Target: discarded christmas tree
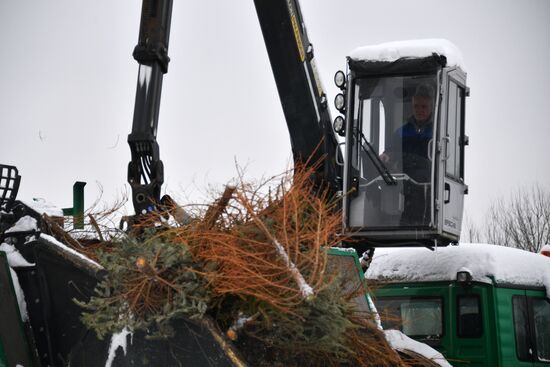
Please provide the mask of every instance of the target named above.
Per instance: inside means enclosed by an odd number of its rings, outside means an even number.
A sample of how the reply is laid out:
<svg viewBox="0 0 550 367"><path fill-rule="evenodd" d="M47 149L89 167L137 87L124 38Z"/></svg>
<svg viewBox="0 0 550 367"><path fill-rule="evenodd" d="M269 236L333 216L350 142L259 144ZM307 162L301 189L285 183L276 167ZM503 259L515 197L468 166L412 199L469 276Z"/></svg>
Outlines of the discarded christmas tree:
<svg viewBox="0 0 550 367"><path fill-rule="evenodd" d="M96 289L96 294L84 307L83 322L100 336L118 331L125 327L131 330L147 330L152 337L168 337L172 336L171 322L178 318L199 319L208 315L238 348L251 366L290 366L295 365L328 366L344 365L367 366L406 366L388 344L369 309L359 309L353 299L367 292L361 281L355 289L347 286L337 267L329 266L328 248L339 246L343 238L337 235L341 215L327 194L311 183L312 169L297 169L293 175L284 175L259 185L251 185L240 179L235 185L229 186L217 201L191 221L180 225L168 225L161 215L153 215L136 230L137 235L104 244L94 255L109 273ZM165 213L173 213L179 208L167 207Z"/></svg>

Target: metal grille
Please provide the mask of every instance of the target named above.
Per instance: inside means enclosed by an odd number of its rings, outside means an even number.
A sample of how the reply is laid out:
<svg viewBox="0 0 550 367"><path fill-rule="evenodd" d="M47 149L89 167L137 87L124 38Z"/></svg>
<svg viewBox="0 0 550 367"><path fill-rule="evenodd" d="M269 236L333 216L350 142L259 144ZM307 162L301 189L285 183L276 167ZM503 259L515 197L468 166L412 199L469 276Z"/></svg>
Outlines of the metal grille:
<svg viewBox="0 0 550 367"><path fill-rule="evenodd" d="M17 195L21 178L16 167L12 166L4 165L0 164L0 209L4 210L7 209L11 206Z"/></svg>

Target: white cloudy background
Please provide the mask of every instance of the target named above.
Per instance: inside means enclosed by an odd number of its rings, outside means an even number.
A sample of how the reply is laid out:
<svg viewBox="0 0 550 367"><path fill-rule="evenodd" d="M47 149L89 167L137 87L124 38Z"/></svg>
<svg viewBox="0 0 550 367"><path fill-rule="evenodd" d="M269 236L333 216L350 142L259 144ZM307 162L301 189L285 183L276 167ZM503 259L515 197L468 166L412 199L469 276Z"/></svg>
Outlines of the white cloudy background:
<svg viewBox="0 0 550 367"><path fill-rule="evenodd" d="M20 198L43 197L62 207L71 205L72 184L76 180L87 181L86 200L88 204L97 199L100 184L104 191L103 201L112 201L126 191L126 167L131 155L126 140L131 128L138 66L130 55L137 41L141 4L139 0L51 1L0 0L0 162L17 166L22 176ZM334 71L345 67L345 57L354 47L390 41L423 38L447 38L460 47L465 60L471 92L467 107L467 131L471 143L467 150L466 177L471 191L465 202L468 216L480 220L491 201L517 187L537 182L550 187L550 73L548 63L550 56L550 0L379 1L339 0L302 0L301 5L310 38L315 46L317 65L331 101L337 91L332 82ZM158 137L165 168L165 191L182 201L199 201L205 185L220 187L236 175L234 160L246 166L249 178L275 174L285 170L291 157L288 134L252 0L198 1L174 0L169 56L172 60L164 82Z"/></svg>

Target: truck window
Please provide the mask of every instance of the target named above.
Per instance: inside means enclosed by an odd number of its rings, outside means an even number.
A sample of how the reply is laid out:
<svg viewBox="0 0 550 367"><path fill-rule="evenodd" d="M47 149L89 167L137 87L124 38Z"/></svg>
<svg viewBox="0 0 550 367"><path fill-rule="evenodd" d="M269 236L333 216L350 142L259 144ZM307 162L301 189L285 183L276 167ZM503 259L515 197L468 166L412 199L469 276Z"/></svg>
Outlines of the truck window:
<svg viewBox="0 0 550 367"><path fill-rule="evenodd" d="M351 161L354 177L357 181L359 195L351 200L350 226L374 229L397 227L407 227L430 226L432 222L432 181L435 131L434 116L437 107L436 90L437 82L434 75L423 75L419 76L400 76L357 79L354 87L353 146ZM393 181L387 181L390 174Z"/></svg>
<svg viewBox="0 0 550 367"><path fill-rule="evenodd" d="M457 179L463 178L461 159L462 156L461 151L463 148L460 143L461 137L461 127L463 124L463 110L465 94L464 89L460 88L454 81L449 81L448 111L446 138L447 142L445 150L447 155L446 173L451 176Z"/></svg>
<svg viewBox="0 0 550 367"><path fill-rule="evenodd" d="M395 297L379 297L375 302L377 308L382 319L382 324L385 329L398 329L408 336L418 339L439 339L443 334L443 303L441 298Z"/></svg>
<svg viewBox="0 0 550 367"><path fill-rule="evenodd" d="M480 300L478 296L457 296L457 333L459 337L468 338L477 338L482 336L482 320L480 308Z"/></svg>
<svg viewBox="0 0 550 367"><path fill-rule="evenodd" d="M364 314L365 315L371 315L371 310L364 292L365 288L361 281L362 274L360 274L355 262L355 258L352 256L329 255L328 258L328 265L330 273L339 274L340 280L344 295L356 295L351 300L355 307L356 307L355 312Z"/></svg>
<svg viewBox="0 0 550 367"><path fill-rule="evenodd" d="M544 298L536 297L514 296L512 300L513 302L513 312L517 354L519 360L546 362L550 362L550 300Z"/></svg>
<svg viewBox="0 0 550 367"><path fill-rule="evenodd" d="M550 300L541 298L532 298L532 306L534 329L536 344L537 357L539 361L550 362Z"/></svg>
<svg viewBox="0 0 550 367"><path fill-rule="evenodd" d="M513 304L513 315L515 335L516 349L517 356L519 360L531 360L530 347L530 337L527 306L526 297L520 296L513 296L512 302Z"/></svg>

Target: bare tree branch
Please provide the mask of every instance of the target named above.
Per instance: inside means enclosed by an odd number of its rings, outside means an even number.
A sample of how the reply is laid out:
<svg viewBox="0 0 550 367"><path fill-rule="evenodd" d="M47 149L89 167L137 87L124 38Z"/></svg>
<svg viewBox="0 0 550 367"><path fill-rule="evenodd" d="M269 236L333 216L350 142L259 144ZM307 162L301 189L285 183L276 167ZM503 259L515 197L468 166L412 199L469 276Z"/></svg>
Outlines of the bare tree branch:
<svg viewBox="0 0 550 367"><path fill-rule="evenodd" d="M484 242L483 239L482 232L480 228L473 220L471 216L466 213L465 214L464 220L461 237L463 242L472 243L479 243Z"/></svg>
<svg viewBox="0 0 550 367"><path fill-rule="evenodd" d="M519 189L513 192L511 196L507 199L499 198L490 208L486 220L485 236L488 242L505 246L518 248L532 252L538 252L546 243L550 243L550 190L537 184L525 189Z"/></svg>

